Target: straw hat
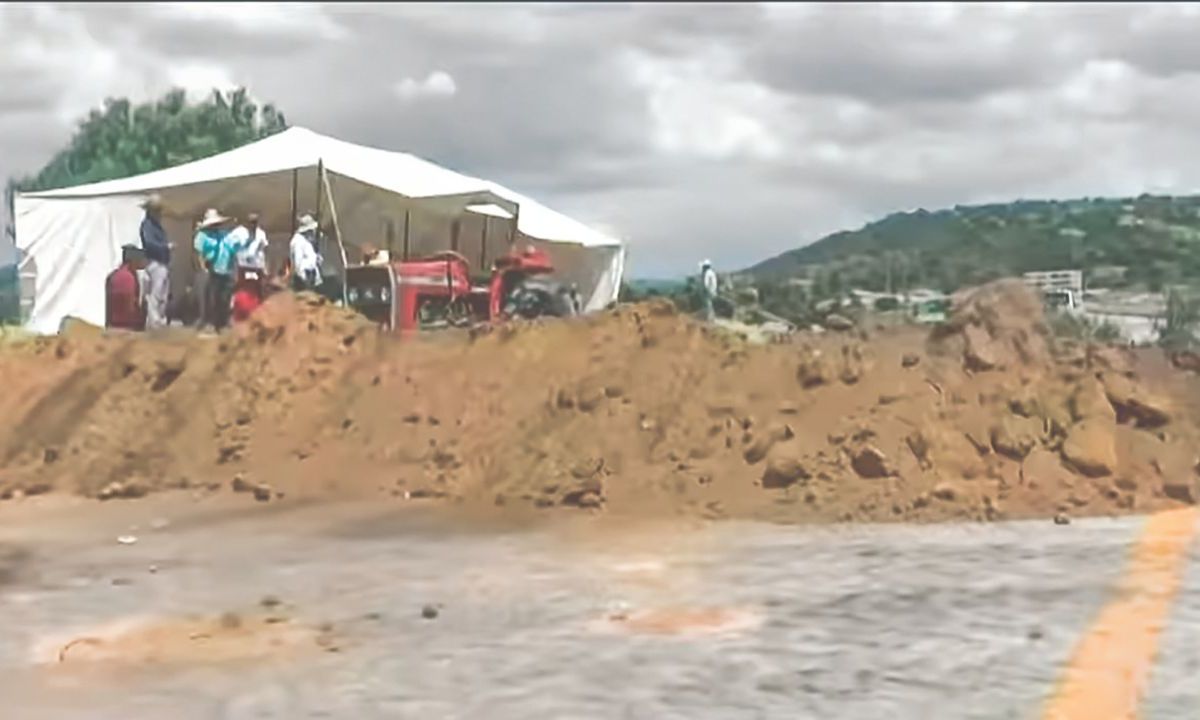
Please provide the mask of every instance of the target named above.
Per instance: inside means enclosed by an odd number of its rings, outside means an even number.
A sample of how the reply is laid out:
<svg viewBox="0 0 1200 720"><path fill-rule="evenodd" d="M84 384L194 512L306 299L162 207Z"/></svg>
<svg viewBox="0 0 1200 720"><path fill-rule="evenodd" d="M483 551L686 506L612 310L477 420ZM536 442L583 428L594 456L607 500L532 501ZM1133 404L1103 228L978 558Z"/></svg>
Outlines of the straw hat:
<svg viewBox="0 0 1200 720"><path fill-rule="evenodd" d="M161 209L163 203L161 195L157 193L152 193L143 200L139 205L144 209Z"/></svg>
<svg viewBox="0 0 1200 720"><path fill-rule="evenodd" d="M700 268L702 269L706 268L711 267L712 264L710 260L706 259L700 263Z"/></svg>
<svg viewBox="0 0 1200 720"><path fill-rule="evenodd" d="M305 214L299 218L299 221L297 229L298 232L309 232L318 228L318 224L311 214Z"/></svg>
<svg viewBox="0 0 1200 720"><path fill-rule="evenodd" d="M204 215L198 226L201 229L208 228L228 222L230 219L223 215L218 210L210 208L206 210Z"/></svg>

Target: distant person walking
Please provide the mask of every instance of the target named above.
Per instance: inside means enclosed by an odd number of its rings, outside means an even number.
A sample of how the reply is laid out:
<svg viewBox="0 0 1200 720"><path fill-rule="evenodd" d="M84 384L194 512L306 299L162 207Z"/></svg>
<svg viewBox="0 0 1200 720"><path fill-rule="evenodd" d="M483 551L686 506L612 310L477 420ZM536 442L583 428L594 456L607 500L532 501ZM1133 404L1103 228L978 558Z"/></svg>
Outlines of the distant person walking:
<svg viewBox="0 0 1200 720"><path fill-rule="evenodd" d="M169 273L171 245L161 223L162 201L160 195L152 194L142 204L145 215L140 227L140 235L141 245L146 261L145 271L146 285L143 289L146 300L146 328L151 329L166 327L168 323L167 312L170 295L170 277Z"/></svg>
<svg viewBox="0 0 1200 720"><path fill-rule="evenodd" d="M716 273L712 266L711 261L706 259L700 264L701 272L701 290L703 301L703 312L705 321L712 321L715 317L714 304L714 300L717 295L718 287L718 282Z"/></svg>
<svg viewBox="0 0 1200 720"><path fill-rule="evenodd" d="M145 330L146 321L138 272L145 263L143 250L131 244L122 247L122 264L108 275L105 282L105 328L135 331Z"/></svg>
<svg viewBox="0 0 1200 720"><path fill-rule="evenodd" d="M291 266L291 284L294 291L314 291L321 282L320 268L321 260L316 248L316 232L319 224L312 216L306 214L300 218L298 227L290 242L289 255Z"/></svg>
<svg viewBox="0 0 1200 720"><path fill-rule="evenodd" d="M209 208L198 225L194 241L196 255L204 269L206 279L204 297L205 314L204 323L210 323L218 331L228 324L232 295L235 258L238 247L230 237L228 225L230 220L215 209Z"/></svg>

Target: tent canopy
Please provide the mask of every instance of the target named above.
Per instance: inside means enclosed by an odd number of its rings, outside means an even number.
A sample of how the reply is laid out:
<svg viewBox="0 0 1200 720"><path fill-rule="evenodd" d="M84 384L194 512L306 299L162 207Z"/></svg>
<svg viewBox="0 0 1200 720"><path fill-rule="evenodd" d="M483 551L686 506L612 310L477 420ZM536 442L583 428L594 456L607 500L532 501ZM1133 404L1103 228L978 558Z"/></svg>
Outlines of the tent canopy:
<svg viewBox="0 0 1200 720"><path fill-rule="evenodd" d="M36 269L29 328L53 333L68 314L102 325L104 277L120 262L120 246L139 242L140 203L150 192L163 195L166 232L176 248L172 263L173 289L193 275L188 251L195 220L210 206L233 216L258 211L276 252L284 250L294 222L293 210L304 212L328 206L317 169L324 167L344 242L349 246L369 244L401 254L399 244L415 255L451 247L478 261L479 271L516 241L536 245L548 251L563 280L576 283L589 311L615 301L623 271L625 251L621 241L601 233L498 184L452 171L409 154L359 146L295 127L262 140L215 156L146 174L57 190L19 194L15 200L17 245L24 263Z"/></svg>

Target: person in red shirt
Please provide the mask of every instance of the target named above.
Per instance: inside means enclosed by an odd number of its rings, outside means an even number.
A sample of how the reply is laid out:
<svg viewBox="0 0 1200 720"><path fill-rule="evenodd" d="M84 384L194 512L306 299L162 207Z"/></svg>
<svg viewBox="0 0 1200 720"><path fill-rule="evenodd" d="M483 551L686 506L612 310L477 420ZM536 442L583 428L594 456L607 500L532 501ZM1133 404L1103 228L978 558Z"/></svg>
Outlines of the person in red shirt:
<svg viewBox="0 0 1200 720"><path fill-rule="evenodd" d="M143 306L140 285L137 271L146 265L141 249L135 246L127 245L122 248L122 264L107 276L105 289L106 307L106 328L139 331L145 330L145 310Z"/></svg>

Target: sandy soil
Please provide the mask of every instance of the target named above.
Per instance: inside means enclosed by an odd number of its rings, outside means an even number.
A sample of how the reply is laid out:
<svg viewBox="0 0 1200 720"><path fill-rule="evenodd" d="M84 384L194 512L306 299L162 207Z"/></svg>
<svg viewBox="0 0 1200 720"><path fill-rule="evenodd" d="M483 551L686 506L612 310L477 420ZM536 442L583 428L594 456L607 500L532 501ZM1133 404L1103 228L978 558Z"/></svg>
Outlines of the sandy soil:
<svg viewBox="0 0 1200 720"><path fill-rule="evenodd" d="M628 517L755 518L786 522L978 520L1138 512L1193 503L1197 495L1195 443L1200 437L1194 375L1175 369L1161 353L1057 342L1047 333L1036 298L1019 284L1000 282L961 295L950 323L931 332L915 327L796 337L788 343L757 347L677 314L665 304L634 305L574 321L516 324L400 340L382 335L359 318L307 296L277 295L246 324L219 338L174 331L158 336L111 335L77 324L59 336L5 347L0 361L0 498L26 497L56 491L119 501L174 487L198 494L233 493L246 502L374 498L387 503L432 502L479 519L538 517L555 508Z"/></svg>

